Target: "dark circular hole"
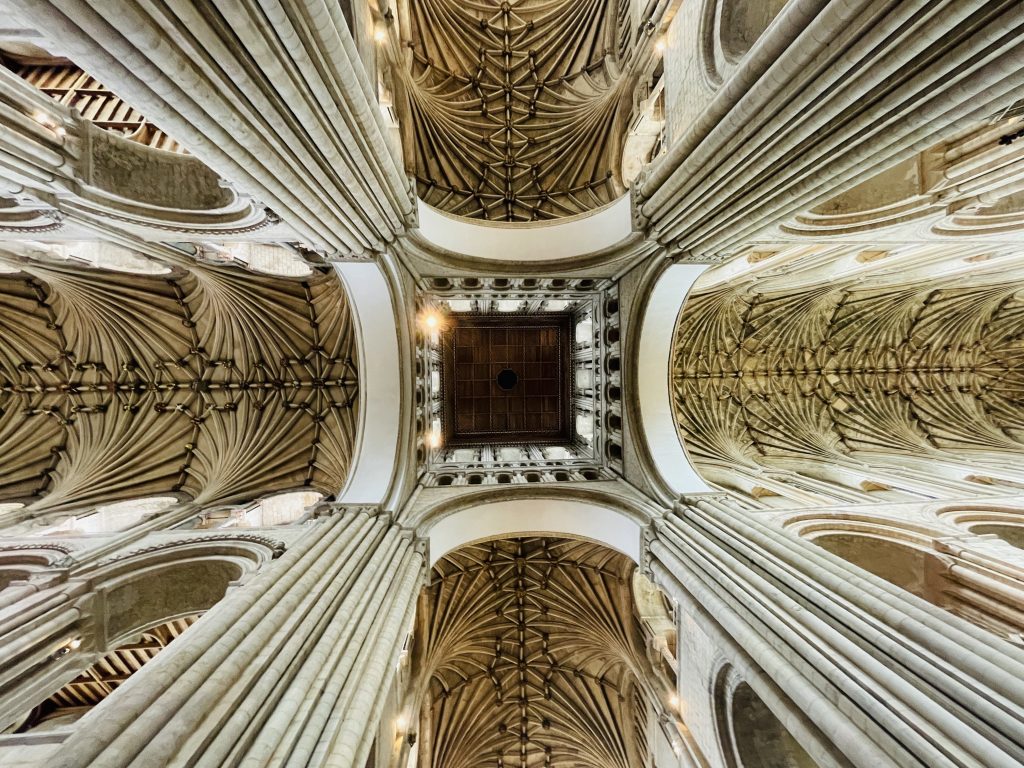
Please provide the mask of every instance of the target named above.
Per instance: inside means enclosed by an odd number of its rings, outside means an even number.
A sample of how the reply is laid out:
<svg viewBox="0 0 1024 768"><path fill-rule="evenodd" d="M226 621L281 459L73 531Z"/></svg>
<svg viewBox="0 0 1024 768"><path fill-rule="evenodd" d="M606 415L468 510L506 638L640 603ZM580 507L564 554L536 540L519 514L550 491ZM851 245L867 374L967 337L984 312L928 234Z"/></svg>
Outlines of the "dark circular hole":
<svg viewBox="0 0 1024 768"><path fill-rule="evenodd" d="M496 381L499 387L503 390L510 390L514 388L518 382L518 375L510 369L504 369L496 376Z"/></svg>

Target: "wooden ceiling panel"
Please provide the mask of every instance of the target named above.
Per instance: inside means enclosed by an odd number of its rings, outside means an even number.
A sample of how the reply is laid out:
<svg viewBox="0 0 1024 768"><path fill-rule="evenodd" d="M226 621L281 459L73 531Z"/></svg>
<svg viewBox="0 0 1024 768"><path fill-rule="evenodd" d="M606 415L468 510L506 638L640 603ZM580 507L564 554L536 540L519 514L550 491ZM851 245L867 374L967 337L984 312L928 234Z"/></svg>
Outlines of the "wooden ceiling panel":
<svg viewBox="0 0 1024 768"><path fill-rule="evenodd" d="M442 334L442 376L444 439L448 445L562 443L571 441L571 346L572 320L568 313L529 315L478 315L457 313L449 316L449 325Z"/></svg>

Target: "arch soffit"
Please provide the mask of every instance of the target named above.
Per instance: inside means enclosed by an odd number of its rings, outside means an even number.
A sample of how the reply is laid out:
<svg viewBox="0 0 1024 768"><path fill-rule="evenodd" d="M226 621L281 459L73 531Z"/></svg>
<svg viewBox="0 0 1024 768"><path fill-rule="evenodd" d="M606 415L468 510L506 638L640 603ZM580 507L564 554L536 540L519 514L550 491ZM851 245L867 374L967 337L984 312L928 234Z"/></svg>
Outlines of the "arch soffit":
<svg viewBox="0 0 1024 768"><path fill-rule="evenodd" d="M1006 504L991 503L981 504L965 504L947 505L935 511L939 518L963 529L969 529L973 526L983 524L1001 524L1017 526L1024 526L1024 503L1018 502L1014 502Z"/></svg>
<svg viewBox="0 0 1024 768"><path fill-rule="evenodd" d="M639 563L641 555L643 530L651 520L661 515L660 511L641 501L601 489L573 484L571 488L562 486L515 488L487 488L450 496L417 512L415 526L419 535L429 539L431 564L450 552L469 544L501 538L530 535L555 535L592 541L622 553Z"/></svg>
<svg viewBox="0 0 1024 768"><path fill-rule="evenodd" d="M268 561L277 557L283 550L282 544L266 537L240 532L238 534L197 536L165 541L141 548L117 554L86 569L77 575L90 579L100 588L117 584L122 580L135 578L139 573L153 573L165 568L186 566L190 563L215 560L234 564L238 572L237 580L257 571Z"/></svg>
<svg viewBox="0 0 1024 768"><path fill-rule="evenodd" d="M812 541L822 536L848 534L900 543L933 551L935 540L970 535L974 526L986 524L998 524L1024 528L1024 504L1015 502L1010 504L976 503L944 504L937 507L929 505L922 510L935 524L931 524L926 520L900 520L882 513L819 510L780 515L776 517L780 525L801 537Z"/></svg>
<svg viewBox="0 0 1024 768"><path fill-rule="evenodd" d="M395 293L401 288L376 262L345 262L334 265L345 288L355 329L360 381L357 430L352 459L344 488L340 490L339 501L356 504L383 504L395 491L395 483L402 467L402 424L410 420L402 416L408 406L412 395L403 388L403 368L409 365L402 358L404 348L399 324L407 313L402 311L403 298Z"/></svg>
<svg viewBox="0 0 1024 768"><path fill-rule="evenodd" d="M713 491L697 471L678 432L672 402L671 371L676 326L693 286L708 265L674 264L650 274L635 292L637 304L629 315L639 320L626 329L628 338L624 348L630 350L629 364L624 367L624 386L637 393L628 406L635 435L634 444L652 476L658 479L668 499L685 494L708 493Z"/></svg>
<svg viewBox="0 0 1024 768"><path fill-rule="evenodd" d="M539 262L548 263L577 258L611 249L629 240L633 234L632 201L630 192L615 201L593 211L549 222L529 223L486 222L447 214L418 199L418 234L427 243L445 252L490 262Z"/></svg>
<svg viewBox="0 0 1024 768"><path fill-rule="evenodd" d="M818 538L837 535L848 535L883 540L929 550L933 549L933 542L938 539L956 535L960 532L950 527L932 526L914 521L896 520L883 515L853 514L845 512L830 513L814 512L795 515L784 520L782 526L803 538L813 541Z"/></svg>

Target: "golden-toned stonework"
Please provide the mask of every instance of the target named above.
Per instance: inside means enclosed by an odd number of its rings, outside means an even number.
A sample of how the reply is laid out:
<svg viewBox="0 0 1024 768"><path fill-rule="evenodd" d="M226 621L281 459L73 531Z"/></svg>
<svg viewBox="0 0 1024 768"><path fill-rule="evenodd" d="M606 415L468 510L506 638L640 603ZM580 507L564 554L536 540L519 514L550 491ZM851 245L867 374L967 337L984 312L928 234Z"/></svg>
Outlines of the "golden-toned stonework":
<svg viewBox="0 0 1024 768"><path fill-rule="evenodd" d="M463 547L437 564L421 602L414 661L423 700L420 730L425 745L420 750L429 765L480 768L501 764L509 768L592 766L624 768L645 764L648 746L644 738L647 698L652 694L639 681L648 665L631 595L633 565L626 557L598 545L565 539L521 538Z"/></svg>
<svg viewBox="0 0 1024 768"><path fill-rule="evenodd" d="M1011 488L1020 481L1015 458L1024 443L1024 299L1024 282L994 280L965 286L961 280L937 280L872 289L850 281L762 291L757 286L725 285L694 295L677 327L673 366L674 405L680 432L694 458L726 486L771 495L769 479L812 493L833 483L852 500L892 488L913 489L922 481L935 483L948 496L962 495L979 476Z"/></svg>
<svg viewBox="0 0 1024 768"><path fill-rule="evenodd" d="M182 266L162 275L143 275L28 260L4 262L9 272L0 276L0 446L6 461L0 488L4 499L30 505L12 514L18 518L99 503L175 492L197 503L223 503L272 491L308 487L330 493L344 482L352 450L358 380L354 361L353 330L341 284L320 274L306 279L277 278L230 268Z"/></svg>
<svg viewBox="0 0 1024 768"><path fill-rule="evenodd" d="M625 124L629 117L631 90L637 78L630 72L629 17L608 0L528 0L469 2L454 0L408 1L408 70L401 75L404 146L407 164L416 178L418 195L426 202L445 211L467 217L514 222L552 219L584 212L615 200L625 191L619 172ZM626 37L620 47L617 32Z"/></svg>
<svg viewBox="0 0 1024 768"><path fill-rule="evenodd" d="M5 768L1022 768L1024 764L1024 29L1024 2L1008 0L0 0L0 764Z"/></svg>

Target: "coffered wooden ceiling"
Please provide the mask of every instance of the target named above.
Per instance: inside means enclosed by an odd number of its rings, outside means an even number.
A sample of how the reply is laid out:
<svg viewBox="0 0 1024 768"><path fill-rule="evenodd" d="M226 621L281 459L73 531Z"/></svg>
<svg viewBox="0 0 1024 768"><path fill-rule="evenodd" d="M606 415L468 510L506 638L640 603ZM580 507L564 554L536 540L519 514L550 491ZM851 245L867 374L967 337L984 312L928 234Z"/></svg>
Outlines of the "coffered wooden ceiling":
<svg viewBox="0 0 1024 768"><path fill-rule="evenodd" d="M513 314L479 315L467 313L452 313L441 337L442 367L442 410L445 445L568 443L572 440L571 401L572 368L570 363L572 322L570 314Z"/></svg>
<svg viewBox="0 0 1024 768"><path fill-rule="evenodd" d="M580 213L608 203L625 192L619 174L624 127L629 115L633 78L624 73L618 29L629 19L629 3L615 0L415 0L407 3L409 18L408 69L401 74L405 92L403 123L405 159L417 182L419 196L433 206L461 216L504 221L546 220Z"/></svg>
<svg viewBox="0 0 1024 768"><path fill-rule="evenodd" d="M567 539L519 538L467 546L439 561L421 600L414 649L414 670L424 701L419 729L420 764L440 768L634 768L647 764L646 724L647 694L637 681L646 661L631 592L632 561L600 545Z"/></svg>

